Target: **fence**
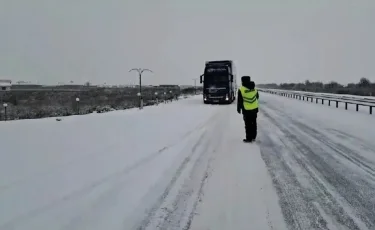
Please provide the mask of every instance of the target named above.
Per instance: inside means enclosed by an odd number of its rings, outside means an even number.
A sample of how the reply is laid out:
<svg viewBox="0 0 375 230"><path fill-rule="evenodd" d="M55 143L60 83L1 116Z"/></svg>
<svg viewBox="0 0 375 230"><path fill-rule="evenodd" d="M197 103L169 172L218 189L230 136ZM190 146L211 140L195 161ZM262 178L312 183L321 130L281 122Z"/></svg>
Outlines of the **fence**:
<svg viewBox="0 0 375 230"><path fill-rule="evenodd" d="M334 103L336 108L339 108L339 104L344 104L345 106L345 110L348 110L348 105L355 105L356 109L356 111L359 111L359 107L368 107L369 114L373 114L373 112L375 105L375 99L354 97L346 99L341 96L327 95L322 95L310 93L304 93L292 91L288 91L268 89L257 89L261 92L264 92L278 95L290 98L298 99L300 100L313 102L320 103L324 105L326 101L329 107L330 105L331 107L332 101Z"/></svg>

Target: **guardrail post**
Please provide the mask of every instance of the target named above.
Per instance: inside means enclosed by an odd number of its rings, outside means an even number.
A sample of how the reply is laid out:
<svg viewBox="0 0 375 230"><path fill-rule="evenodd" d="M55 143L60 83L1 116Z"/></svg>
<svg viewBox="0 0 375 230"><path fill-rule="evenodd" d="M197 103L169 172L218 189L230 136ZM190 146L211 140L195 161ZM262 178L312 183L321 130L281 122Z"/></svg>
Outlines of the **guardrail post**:
<svg viewBox="0 0 375 230"><path fill-rule="evenodd" d="M316 103L318 103L318 98L316 98Z"/></svg>
<svg viewBox="0 0 375 230"><path fill-rule="evenodd" d="M369 113L372 114L372 108L374 107L370 106L369 107Z"/></svg>
<svg viewBox="0 0 375 230"><path fill-rule="evenodd" d="M336 101L336 108L338 108L338 101Z"/></svg>
<svg viewBox="0 0 375 230"><path fill-rule="evenodd" d="M324 104L324 99L322 99L322 104Z"/></svg>
<svg viewBox="0 0 375 230"><path fill-rule="evenodd" d="M359 106L360 105L356 104L356 111L359 111Z"/></svg>
<svg viewBox="0 0 375 230"><path fill-rule="evenodd" d="M311 97L311 102L313 102L313 97Z"/></svg>
<svg viewBox="0 0 375 230"><path fill-rule="evenodd" d="M331 100L328 100L328 104L330 107L331 101Z"/></svg>
<svg viewBox="0 0 375 230"><path fill-rule="evenodd" d="M345 102L345 110L349 109L348 108L348 104L349 103Z"/></svg>

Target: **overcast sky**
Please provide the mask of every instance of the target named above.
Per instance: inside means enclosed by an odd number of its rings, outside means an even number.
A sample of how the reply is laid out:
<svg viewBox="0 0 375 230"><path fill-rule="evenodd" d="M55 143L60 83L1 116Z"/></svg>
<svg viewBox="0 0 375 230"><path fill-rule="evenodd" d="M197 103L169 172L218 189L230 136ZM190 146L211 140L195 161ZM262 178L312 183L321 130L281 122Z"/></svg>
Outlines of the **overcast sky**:
<svg viewBox="0 0 375 230"><path fill-rule="evenodd" d="M115 84L129 84L137 81L137 73L127 73L130 68L139 67L153 69L153 74L145 73L142 81L146 84L193 84L192 79L202 74L205 60L229 59L236 60L239 79L241 75L250 75L257 83L284 82L299 82L307 79L326 81L333 80L345 83L358 80L364 76L375 82L375 0L280 0L276 1L256 0L133 0L0 0L0 78L4 79L36 81L47 84L70 81Z"/></svg>

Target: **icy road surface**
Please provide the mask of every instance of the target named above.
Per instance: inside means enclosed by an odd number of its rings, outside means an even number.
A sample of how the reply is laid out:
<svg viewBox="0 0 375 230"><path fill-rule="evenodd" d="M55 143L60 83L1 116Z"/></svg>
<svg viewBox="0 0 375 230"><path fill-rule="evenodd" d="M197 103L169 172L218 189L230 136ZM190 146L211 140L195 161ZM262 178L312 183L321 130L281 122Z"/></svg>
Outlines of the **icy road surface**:
<svg viewBox="0 0 375 230"><path fill-rule="evenodd" d="M227 106L203 105L201 96L156 107L147 107L143 110L131 110L81 116L66 117L58 123L54 118L4 122L0 123L0 229L19 230L64 229L68 230L181 229L250 229L285 229L281 210L278 205L276 190L272 186L272 182L257 146L242 143L243 133L243 124L233 105Z"/></svg>
<svg viewBox="0 0 375 230"><path fill-rule="evenodd" d="M180 229L206 230L291 229L375 229L375 116L348 111L268 94L261 93L261 111L259 115L259 138L256 144L242 143L244 132L241 116L236 113L235 105L203 105L200 96L157 107L147 107L143 110L131 110L81 116L66 117L59 123L54 118L5 122L0 124L0 229L18 230L63 229L69 230Z"/></svg>
<svg viewBox="0 0 375 230"><path fill-rule="evenodd" d="M268 94L261 93L261 112L259 118L259 137L261 154L271 174L278 193L284 217L290 229L348 229L352 230L361 229L375 229L375 117L368 114L331 107Z"/></svg>

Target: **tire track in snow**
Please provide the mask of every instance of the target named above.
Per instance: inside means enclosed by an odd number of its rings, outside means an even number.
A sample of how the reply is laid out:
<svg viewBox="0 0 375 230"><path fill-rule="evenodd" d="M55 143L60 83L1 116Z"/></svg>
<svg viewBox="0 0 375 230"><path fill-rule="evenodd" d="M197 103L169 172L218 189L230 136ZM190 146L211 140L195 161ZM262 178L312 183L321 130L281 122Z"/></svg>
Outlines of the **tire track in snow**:
<svg viewBox="0 0 375 230"><path fill-rule="evenodd" d="M259 128L259 140L261 140L260 148L262 157L266 164L271 175L272 179L280 200L279 202L286 222L291 229L327 229L326 225L327 225L326 221L319 216L319 212L312 204L304 192L303 187L298 180L296 175L291 168L287 161L285 161L281 155L285 148L283 145L277 145L275 141L270 137L264 134L265 130L263 128Z"/></svg>
<svg viewBox="0 0 375 230"><path fill-rule="evenodd" d="M374 143L370 143L359 138L349 134L336 129L327 129L327 131L331 133L340 139L344 139L352 144L354 144L355 145L357 150L360 149L367 152L372 153L370 154L375 155L375 145L372 144ZM375 164L375 160L371 160L371 163ZM370 159L365 159L368 160Z"/></svg>
<svg viewBox="0 0 375 230"><path fill-rule="evenodd" d="M271 105L263 102L259 124L261 142L260 146L263 157L272 176L279 195L284 216L291 229L334 229L331 225L335 225L338 229L373 229L375 225L375 199L374 166L367 162L365 158L356 151L348 147L343 143L339 143L328 136L307 125L296 120ZM371 145L366 148L371 149Z"/></svg>
<svg viewBox="0 0 375 230"><path fill-rule="evenodd" d="M92 215L101 215L95 212L91 213L93 208L98 208L103 209L108 203L106 201L119 194L118 193L125 187L130 185L126 182L127 176L120 181L121 178L117 181L117 185L113 187L108 191L102 194L95 202L93 206L87 208L87 212L83 213L72 220L69 224L64 227L64 229L79 229L82 224L86 220L90 218L96 218ZM202 136L204 136L206 131L204 129L204 124L211 119L214 119L217 115L215 114L206 121L196 127L182 135L180 140L170 145L159 150L158 152L162 152L171 151L175 146L179 145L187 139L189 139L192 135L203 131ZM189 162L192 160L188 157L183 160L172 180L161 195L165 199L168 195L170 190L174 185L181 173ZM193 151L195 151L195 148L201 144L198 141L193 147ZM152 207L149 214L153 212L154 207ZM145 164L156 158L156 157L149 161L144 163ZM160 156L160 154L157 155ZM157 204L154 205L157 206ZM147 220L146 223L147 226Z"/></svg>
<svg viewBox="0 0 375 230"><path fill-rule="evenodd" d="M181 175L183 171L187 165L191 160L192 156L188 155L182 162L176 171L174 175L166 188L152 208L149 210L148 214L144 220L141 223L139 227L137 227L138 230L142 230L147 228L155 214L158 209L159 209L163 202L167 197ZM202 137L206 134L206 130L200 136L199 140L193 147L193 149L197 147L197 146L201 144ZM192 154L196 153L192 150Z"/></svg>
<svg viewBox="0 0 375 230"><path fill-rule="evenodd" d="M205 132L199 137L197 142L187 147L184 151L190 152L175 173L167 187L163 193L145 218L136 229L138 230L151 229L161 229L165 230L172 229L179 229L188 230L195 214L195 209L203 194L203 188L209 176L210 166L212 159L212 155L216 150L219 145L221 136L223 132L223 126L221 120L226 114L226 112L216 114L205 127ZM213 137L215 140L211 141ZM182 184L178 183L179 180Z"/></svg>
<svg viewBox="0 0 375 230"><path fill-rule="evenodd" d="M0 186L0 193L9 189L14 188L14 186L22 185L23 182L28 181L32 179L38 180L39 177L47 175L59 170L67 170L71 165L80 161L84 161L100 155L104 152L111 151L117 148L120 143L123 143L123 140L118 140L116 139L110 143L100 147L94 151L90 151L78 156L51 166L42 170L38 170L27 176L22 178ZM172 143L157 151L158 152L174 146L187 138L192 134L198 130L202 129L212 118L211 117L203 121L195 127L191 129L185 133L181 135L179 140Z"/></svg>
<svg viewBox="0 0 375 230"><path fill-rule="evenodd" d="M361 168L365 171L372 176L375 176L375 166L375 162L372 161L359 154L358 149L354 150L340 143L344 143L341 138L338 140L334 140L322 132L305 124L301 122L296 119L292 118L275 107L270 105L266 105L274 111L279 112L273 115L281 119L286 119L289 121L284 123L289 128L293 129L297 132L304 131L299 133L306 136L306 138L315 140L317 144L321 144L322 141L324 145L328 147L337 154L345 158L352 163ZM335 129L325 129L325 130L333 132L336 137L339 132L340 137L345 136L352 139L352 142L354 142L356 147L359 146L366 151L370 151L375 156L375 147L370 143L361 140L360 138L354 137L351 135ZM371 162L374 166L373 166L366 162ZM283 114L281 118L279 114ZM295 124L291 126L287 124Z"/></svg>
<svg viewBox="0 0 375 230"><path fill-rule="evenodd" d="M58 205L64 202L71 201L71 202L82 197L88 195L86 194L105 183L114 182L119 176L127 174L139 167L151 161L168 149L168 147L165 147L142 159L130 166L129 166L118 172L113 173L91 184L90 185L66 195L46 205L30 211L11 220L7 222L0 226L0 228L4 228L7 229L14 225L14 224L18 224L38 215L39 214L53 208Z"/></svg>
<svg viewBox="0 0 375 230"><path fill-rule="evenodd" d="M37 216L42 213L68 202L73 202L78 199L82 198L86 196L94 190L107 183L114 183L133 171L152 161L171 148L179 144L197 132L201 131L205 126L215 120L219 113L216 113L208 119L203 122L192 129L183 134L179 140L152 153L140 159L134 163L116 172L109 174L101 179L94 182L89 185L58 198L51 202L45 205L26 212L4 223L0 226L1 230L3 228L7 229L13 226L21 224L28 220ZM70 222L67 226L74 226L74 223L82 219L84 214L82 216L78 216ZM112 193L107 191L108 195L104 194L99 198L104 200ZM128 184L122 184L121 187L124 187ZM95 202L100 204L100 199ZM119 191L119 186L115 188ZM185 161L189 161L189 159L185 159Z"/></svg>
<svg viewBox="0 0 375 230"><path fill-rule="evenodd" d="M316 129L309 126L297 120L290 117L285 114L281 116L274 114L280 119L285 119L289 120L283 124L289 129L293 129L297 133L299 133L307 138L316 142L317 144L328 147L332 151L326 150L324 151L333 152L347 159L350 163L354 164L360 168L370 176L375 177L375 166L371 166L371 164L367 163L372 161L359 154L358 151L345 146L339 142L334 140L322 132L320 132ZM356 146L365 145L365 150L371 150L373 155L375 154L375 150L372 149L371 144L367 143L362 141L358 138L352 138L357 141ZM283 113L275 107L269 106L273 110L279 113ZM287 132L292 135L294 132ZM274 123L277 123L275 119L273 119ZM337 134L338 130L335 130L335 134ZM296 135L294 135L294 139L297 139ZM345 133L340 132L342 136ZM350 136L348 133L346 136Z"/></svg>

